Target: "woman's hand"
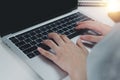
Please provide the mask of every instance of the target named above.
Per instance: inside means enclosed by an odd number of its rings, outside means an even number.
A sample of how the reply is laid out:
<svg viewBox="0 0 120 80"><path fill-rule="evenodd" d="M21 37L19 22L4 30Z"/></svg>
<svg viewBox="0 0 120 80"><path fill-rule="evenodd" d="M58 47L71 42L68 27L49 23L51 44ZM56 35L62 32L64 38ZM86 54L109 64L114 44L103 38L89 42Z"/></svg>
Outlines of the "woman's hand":
<svg viewBox="0 0 120 80"><path fill-rule="evenodd" d="M81 38L83 40L93 42L99 42L104 36L110 32L112 28L109 26L105 24L95 21L86 21L82 22L79 22L77 27L75 28L79 30L80 29L89 29L94 31L100 34L101 35L81 35L80 39Z"/></svg>
<svg viewBox="0 0 120 80"><path fill-rule="evenodd" d="M43 55L54 62L56 64L63 70L67 72L70 75L71 79L72 80L86 80L86 63L87 51L79 39L77 42L77 45L75 44L69 39L64 35L59 35L56 33L51 33L47 36L50 38L54 40L56 42L54 42L51 40L47 40L43 41L43 43L50 47L55 53L55 54L52 53L41 48L38 48L38 51Z"/></svg>

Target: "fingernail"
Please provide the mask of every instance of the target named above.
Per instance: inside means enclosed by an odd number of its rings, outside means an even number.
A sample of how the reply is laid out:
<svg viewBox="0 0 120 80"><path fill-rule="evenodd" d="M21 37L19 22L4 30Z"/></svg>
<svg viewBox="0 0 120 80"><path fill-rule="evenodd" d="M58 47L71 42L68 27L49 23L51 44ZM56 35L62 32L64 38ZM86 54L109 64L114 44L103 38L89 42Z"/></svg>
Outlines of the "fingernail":
<svg viewBox="0 0 120 80"><path fill-rule="evenodd" d="M41 50L40 46L39 48L38 46L37 50Z"/></svg>

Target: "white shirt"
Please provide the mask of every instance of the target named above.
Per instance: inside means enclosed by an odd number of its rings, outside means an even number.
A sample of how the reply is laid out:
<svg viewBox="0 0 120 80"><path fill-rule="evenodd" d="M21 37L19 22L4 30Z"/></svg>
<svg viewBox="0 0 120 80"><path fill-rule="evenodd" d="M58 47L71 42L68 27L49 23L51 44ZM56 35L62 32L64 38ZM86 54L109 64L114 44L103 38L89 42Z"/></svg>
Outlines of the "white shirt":
<svg viewBox="0 0 120 80"><path fill-rule="evenodd" d="M108 35L104 37L104 39L97 44L93 49L91 53L88 55L87 64L87 72L88 80L120 80L120 23L118 23Z"/></svg>

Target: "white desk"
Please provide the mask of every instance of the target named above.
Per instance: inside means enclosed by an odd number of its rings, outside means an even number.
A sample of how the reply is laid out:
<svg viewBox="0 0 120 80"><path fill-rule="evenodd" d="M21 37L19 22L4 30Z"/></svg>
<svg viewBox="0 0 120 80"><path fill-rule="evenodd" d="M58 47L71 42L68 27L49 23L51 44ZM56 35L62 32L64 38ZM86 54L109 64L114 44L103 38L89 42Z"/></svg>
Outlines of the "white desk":
<svg viewBox="0 0 120 80"><path fill-rule="evenodd" d="M29 67L20 60L17 56L13 54L13 52L0 41L0 80L40 80L38 76L34 73L33 73ZM109 25L113 25L114 24L112 20L107 16L107 12L106 8L102 7L83 7L79 8L80 12L85 14L94 19L100 21Z"/></svg>

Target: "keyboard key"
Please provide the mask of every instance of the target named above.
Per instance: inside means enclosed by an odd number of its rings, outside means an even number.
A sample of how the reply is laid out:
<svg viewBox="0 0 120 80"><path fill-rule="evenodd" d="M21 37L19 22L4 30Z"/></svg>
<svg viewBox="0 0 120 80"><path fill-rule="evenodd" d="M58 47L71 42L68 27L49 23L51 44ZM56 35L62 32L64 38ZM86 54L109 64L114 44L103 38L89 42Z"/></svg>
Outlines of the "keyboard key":
<svg viewBox="0 0 120 80"><path fill-rule="evenodd" d="M32 37L30 35L26 33L26 34L22 36L26 38Z"/></svg>
<svg viewBox="0 0 120 80"><path fill-rule="evenodd" d="M22 50L26 50L26 49L31 47L31 45L30 44L26 44L24 45L20 47L18 47Z"/></svg>
<svg viewBox="0 0 120 80"><path fill-rule="evenodd" d="M36 57L35 56L35 54L33 53L31 53L26 55L30 58Z"/></svg>
<svg viewBox="0 0 120 80"><path fill-rule="evenodd" d="M41 38L44 40L48 39L47 35L46 35Z"/></svg>
<svg viewBox="0 0 120 80"><path fill-rule="evenodd" d="M49 33L53 32L53 30L48 30L48 34Z"/></svg>
<svg viewBox="0 0 120 80"><path fill-rule="evenodd" d="M32 36L31 38L30 36L31 40L36 40L38 38L36 36Z"/></svg>
<svg viewBox="0 0 120 80"><path fill-rule="evenodd" d="M30 38L28 38L24 40L27 44L28 43L32 41Z"/></svg>
<svg viewBox="0 0 120 80"><path fill-rule="evenodd" d="M36 35L36 33L32 31L28 34L32 35Z"/></svg>
<svg viewBox="0 0 120 80"><path fill-rule="evenodd" d="M40 38L35 41L38 43L39 43L43 40Z"/></svg>
<svg viewBox="0 0 120 80"><path fill-rule="evenodd" d="M32 47L31 47L23 51L25 54L28 54L33 51L37 49L37 48L38 47L34 46Z"/></svg>
<svg viewBox="0 0 120 80"><path fill-rule="evenodd" d="M63 33L66 35L67 35L71 34L68 32Z"/></svg>
<svg viewBox="0 0 120 80"><path fill-rule="evenodd" d="M32 52L36 55L40 55L40 52L37 50L36 50Z"/></svg>
<svg viewBox="0 0 120 80"><path fill-rule="evenodd" d="M13 37L9 39L11 40L11 41L16 44L16 43L20 42L19 41L17 38Z"/></svg>
<svg viewBox="0 0 120 80"><path fill-rule="evenodd" d="M72 33L76 31L72 29L73 30L69 30L70 33Z"/></svg>
<svg viewBox="0 0 120 80"><path fill-rule="evenodd" d="M38 43L40 44L37 44L37 46L42 48L46 50L50 50L50 47L42 43Z"/></svg>
<svg viewBox="0 0 120 80"><path fill-rule="evenodd" d="M40 37L42 36L42 34L38 34L35 36Z"/></svg>
<svg viewBox="0 0 120 80"><path fill-rule="evenodd" d="M38 29L35 30L36 33L40 33L41 31Z"/></svg>
<svg viewBox="0 0 120 80"><path fill-rule="evenodd" d="M22 37L18 37L19 40L24 40L25 38L21 36Z"/></svg>
<svg viewBox="0 0 120 80"><path fill-rule="evenodd" d="M36 41L32 41L28 44L30 44L35 46L37 43Z"/></svg>
<svg viewBox="0 0 120 80"><path fill-rule="evenodd" d="M46 32L41 33L44 35L45 35L49 34Z"/></svg>
<svg viewBox="0 0 120 80"><path fill-rule="evenodd" d="M41 31L45 31L47 29L43 27L42 29L41 27Z"/></svg>
<svg viewBox="0 0 120 80"><path fill-rule="evenodd" d="M62 31L64 30L60 30L56 32L61 33L64 32Z"/></svg>
<svg viewBox="0 0 120 80"><path fill-rule="evenodd" d="M15 45L19 47L20 47L26 44L25 41L22 41L16 44Z"/></svg>

